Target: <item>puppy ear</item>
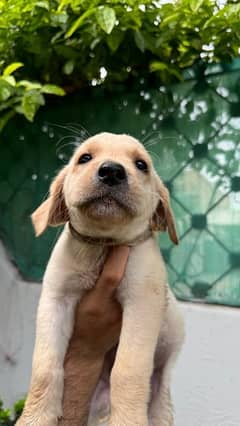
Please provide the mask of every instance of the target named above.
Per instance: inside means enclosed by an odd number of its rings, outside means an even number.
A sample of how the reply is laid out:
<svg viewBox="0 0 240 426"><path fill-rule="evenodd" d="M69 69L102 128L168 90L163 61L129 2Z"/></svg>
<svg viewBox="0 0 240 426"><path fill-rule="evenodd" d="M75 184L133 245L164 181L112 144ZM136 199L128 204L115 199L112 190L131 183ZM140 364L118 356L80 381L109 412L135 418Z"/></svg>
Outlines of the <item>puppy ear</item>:
<svg viewBox="0 0 240 426"><path fill-rule="evenodd" d="M158 183L157 186L157 192L159 195L159 201L157 205L156 209L153 215L151 223L151 227L153 231L164 231L168 230L168 233L173 243L178 244L179 242L177 234L175 222L173 213L170 204L169 194L168 190L157 176Z"/></svg>
<svg viewBox="0 0 240 426"><path fill-rule="evenodd" d="M48 226L57 226L66 222L69 220L69 216L66 204L64 199L63 186L67 171L67 167L64 167L53 181L50 187L50 192L49 197L32 213L31 217L35 231L36 237L43 233Z"/></svg>

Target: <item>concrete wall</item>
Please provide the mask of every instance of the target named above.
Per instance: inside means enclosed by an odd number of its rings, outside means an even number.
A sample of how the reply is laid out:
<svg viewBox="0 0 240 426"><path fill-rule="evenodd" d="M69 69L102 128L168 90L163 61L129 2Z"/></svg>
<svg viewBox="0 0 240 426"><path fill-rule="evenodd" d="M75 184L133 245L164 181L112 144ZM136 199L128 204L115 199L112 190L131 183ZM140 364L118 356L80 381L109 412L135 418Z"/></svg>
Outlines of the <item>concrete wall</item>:
<svg viewBox="0 0 240 426"><path fill-rule="evenodd" d="M239 371L240 353L240 341L239 337L240 323L240 310L229 308L188 304L183 303L182 306L185 317L186 327L186 342L174 373L173 391L176 413L176 426L240 426L240 375Z"/></svg>
<svg viewBox="0 0 240 426"><path fill-rule="evenodd" d="M34 338L36 309L41 289L40 285L23 282L16 271L7 259L3 248L0 244L0 397L7 405L11 404L24 395L28 387Z"/></svg>
<svg viewBox="0 0 240 426"><path fill-rule="evenodd" d="M173 393L176 416L176 426L240 426L240 375L239 371L240 353L240 341L239 337L240 323L240 310L221 307L195 305L188 303L181 303L185 317L187 338L184 347L173 376ZM36 284L23 282L7 259L6 254L0 245L0 387L0 396L8 406L24 395L28 388L29 379L31 368L31 360L34 338L36 308L41 288Z"/></svg>

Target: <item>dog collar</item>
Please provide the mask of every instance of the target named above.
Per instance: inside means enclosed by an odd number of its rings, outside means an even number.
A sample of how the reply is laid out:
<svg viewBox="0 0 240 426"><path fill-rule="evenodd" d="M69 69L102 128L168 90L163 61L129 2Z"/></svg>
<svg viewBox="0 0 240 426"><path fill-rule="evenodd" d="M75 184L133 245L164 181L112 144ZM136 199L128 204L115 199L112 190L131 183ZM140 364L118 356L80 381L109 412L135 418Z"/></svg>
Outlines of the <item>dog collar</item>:
<svg viewBox="0 0 240 426"><path fill-rule="evenodd" d="M79 241L83 243L86 243L91 245L106 246L118 246L120 245L135 246L145 241L150 238L153 234L153 231L148 228L141 234L137 237L131 241L123 241L121 242L111 238L106 237L100 238L98 238L82 234L81 234L75 229L71 223L72 222L68 222L69 229L72 236Z"/></svg>

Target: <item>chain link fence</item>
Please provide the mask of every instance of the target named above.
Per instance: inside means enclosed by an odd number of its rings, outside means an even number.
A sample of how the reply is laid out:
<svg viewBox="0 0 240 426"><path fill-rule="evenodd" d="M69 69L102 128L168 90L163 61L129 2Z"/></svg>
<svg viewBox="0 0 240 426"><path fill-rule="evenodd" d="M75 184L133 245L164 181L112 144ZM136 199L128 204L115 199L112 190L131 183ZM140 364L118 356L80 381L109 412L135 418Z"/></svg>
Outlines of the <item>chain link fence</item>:
<svg viewBox="0 0 240 426"><path fill-rule="evenodd" d="M165 234L160 235L160 245L168 267L170 283L178 299L240 306L240 248L239 244L240 232L240 71L226 73L210 74L170 87L148 88L143 80L127 91L120 86L111 93L98 86L80 94L56 101L47 108L40 111L34 123L30 124L18 117L12 121L0 136L1 149L0 160L0 237L25 280L40 281L49 255L59 232L53 229L48 230L41 238L35 240L30 220L30 214L46 196L51 179L68 160L75 145L88 136L101 131L124 132L137 137L143 142L151 154L158 172L169 188L181 241L179 246L174 248Z"/></svg>

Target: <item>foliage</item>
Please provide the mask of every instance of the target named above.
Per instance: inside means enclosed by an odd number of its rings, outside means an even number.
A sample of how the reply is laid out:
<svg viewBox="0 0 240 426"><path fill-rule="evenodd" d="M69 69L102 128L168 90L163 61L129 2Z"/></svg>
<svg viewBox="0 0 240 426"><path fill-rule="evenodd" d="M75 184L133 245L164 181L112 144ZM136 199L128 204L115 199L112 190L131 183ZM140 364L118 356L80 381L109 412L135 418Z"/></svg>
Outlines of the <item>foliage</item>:
<svg viewBox="0 0 240 426"><path fill-rule="evenodd" d="M0 399L0 426L13 426L21 414L24 406L25 400L20 400L14 404L14 406L12 410L3 408L3 403Z"/></svg>
<svg viewBox="0 0 240 426"><path fill-rule="evenodd" d="M26 80L22 80L16 81L12 73L24 65L21 63L12 63L4 69L2 75L0 75L0 131L11 117L17 113L23 114L29 121L33 121L35 114L40 106L45 104L44 94L64 95L64 90L56 85L36 83Z"/></svg>
<svg viewBox="0 0 240 426"><path fill-rule="evenodd" d="M4 67L11 62L24 63L24 67L18 69L17 74L26 84L14 85L9 81L1 80L1 84L6 87L4 97L11 92L11 97L1 100L7 118L16 111L24 114L28 119L32 119L39 105L43 104L43 87L47 84L59 85L69 93L89 84L104 84L109 87L114 83L119 82L130 84L137 78L145 77L153 82L166 84L180 79L185 68L201 63L225 62L238 55L240 32L239 22L240 14L240 5L238 1L227 1L224 6L220 6L217 0L177 0L172 3L163 3L153 0L68 0L0 0L0 66ZM26 80L40 82L35 86L27 85ZM17 93L20 90L24 91L24 102L21 94L21 103ZM5 107L8 102L16 106Z"/></svg>

